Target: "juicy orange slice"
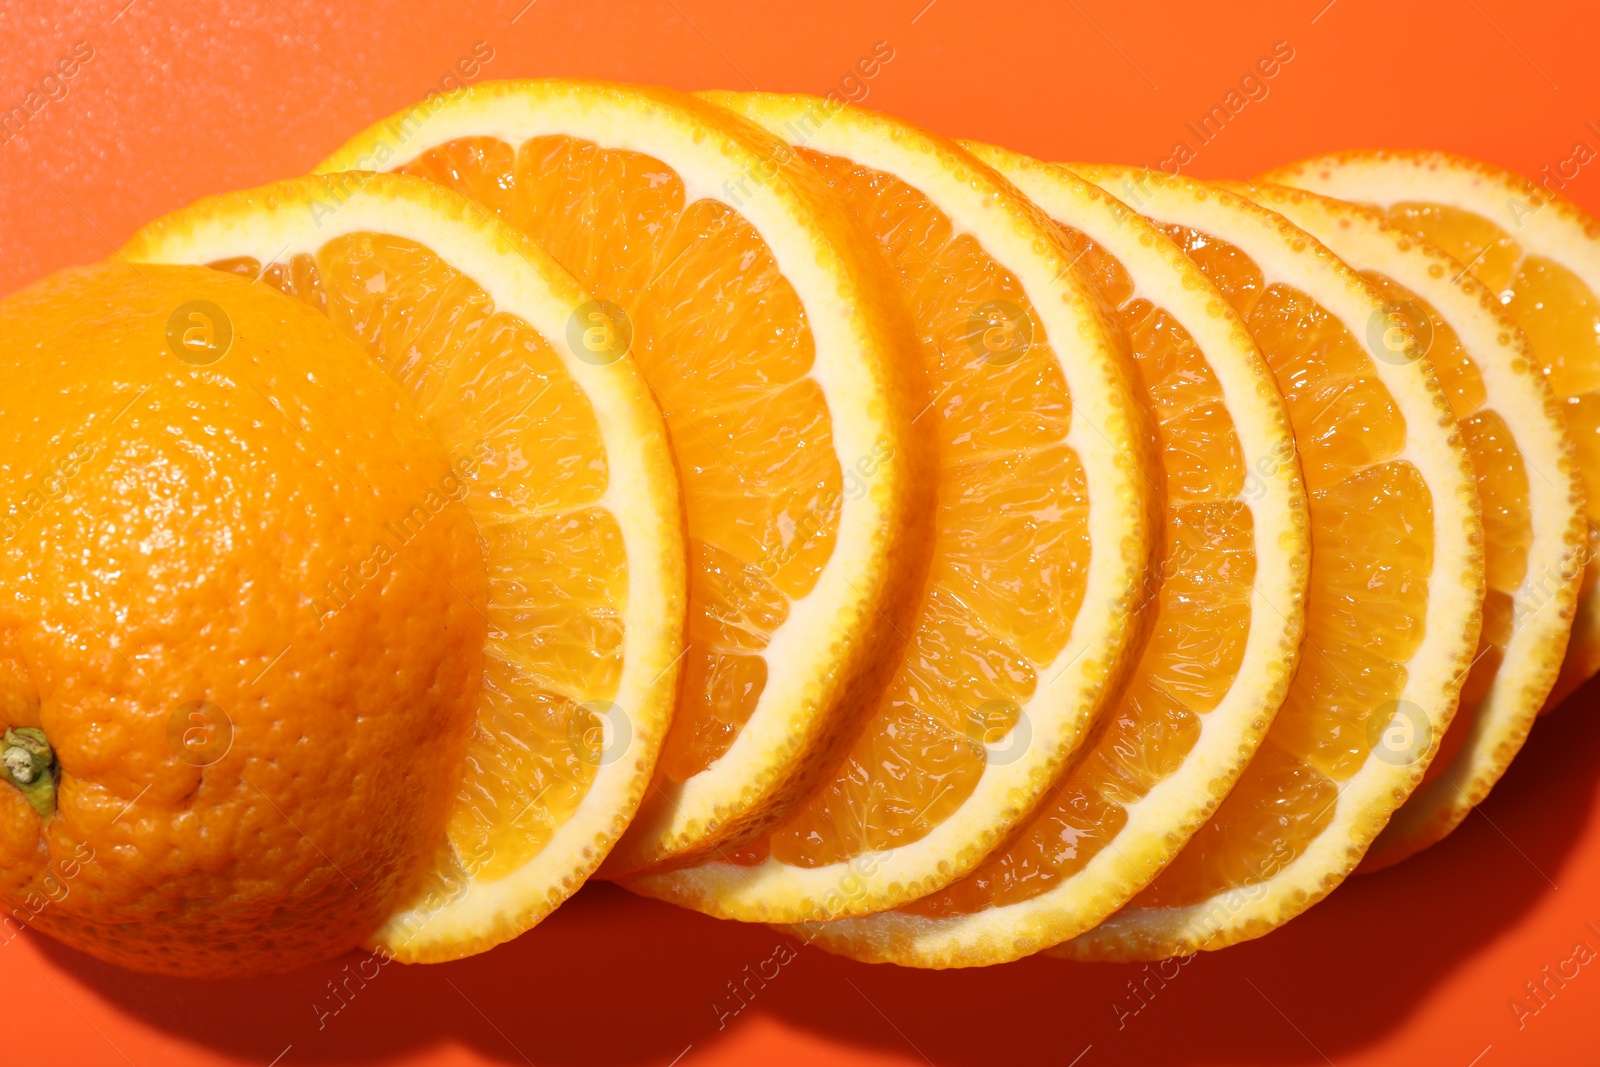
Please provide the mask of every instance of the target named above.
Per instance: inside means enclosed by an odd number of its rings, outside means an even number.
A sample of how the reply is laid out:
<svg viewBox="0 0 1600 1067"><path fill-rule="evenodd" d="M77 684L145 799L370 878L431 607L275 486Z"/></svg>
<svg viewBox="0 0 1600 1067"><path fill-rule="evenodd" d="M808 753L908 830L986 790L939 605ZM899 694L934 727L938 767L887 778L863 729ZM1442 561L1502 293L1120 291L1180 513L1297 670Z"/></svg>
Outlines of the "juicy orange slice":
<svg viewBox="0 0 1600 1067"><path fill-rule="evenodd" d="M1140 591L1153 542L1158 483L1121 339L1104 325L1069 269L1069 251L1052 225L1006 182L957 146L890 119L808 97L707 95L776 134L794 137L877 241L900 281L918 333L929 398L918 419L937 439L939 467L934 556L921 602L892 661L894 679L829 777L780 827L725 858L632 881L639 891L723 917L788 922L859 915L906 903L971 871L1038 802L1104 703L1142 630Z"/></svg>
<svg viewBox="0 0 1600 1067"><path fill-rule="evenodd" d="M1236 187L1236 191L1285 216L1321 240L1383 295L1387 318L1367 331L1396 343L1395 359L1425 354L1443 386L1472 460L1484 519L1486 584L1483 631L1457 712L1422 785L1396 813L1365 856L1363 871L1390 865L1445 837L1482 801L1516 755L1561 668L1584 564L1586 545L1582 484L1556 399L1538 370L1520 330L1502 312L1492 294L1449 256L1388 223L1371 210L1276 184ZM1408 324L1420 343L1406 351L1394 326Z"/></svg>
<svg viewBox="0 0 1600 1067"><path fill-rule="evenodd" d="M1189 259L1161 231L1106 193L1064 171L993 147L967 145L1055 219L1080 273L1130 340L1145 397L1155 413L1166 500L1164 551L1147 589L1155 610L1151 637L1103 731L1011 840L962 881L892 912L798 927L796 932L821 947L860 959L931 967L985 965L1022 957L1091 929L1152 879L1213 812L1244 768L1285 696L1300 651L1310 553L1307 508L1286 413L1273 380L1243 323Z"/></svg>
<svg viewBox="0 0 1600 1067"><path fill-rule="evenodd" d="M1316 903L1350 872L1401 801L1417 786L1448 725L1479 636L1484 584L1482 528L1472 470L1446 399L1425 358L1393 361L1388 349L1374 350L1365 331L1383 316L1383 297L1316 240L1281 217L1225 191L1193 181L1128 168L1074 166L1076 172L1118 196L1173 237L1243 318L1277 380L1288 410L1309 500L1312 554L1305 637L1298 669L1283 705L1250 765L1215 814L1156 879L1113 917L1051 952L1076 958L1150 959L1220 947L1270 931Z"/></svg>
<svg viewBox="0 0 1600 1067"><path fill-rule="evenodd" d="M1497 297L1506 315L1520 326L1559 403L1566 428L1575 443L1585 489L1588 556L1565 662L1545 705L1552 708L1600 668L1600 494L1600 224L1562 196L1510 172L1477 161L1435 152L1350 152L1313 159L1270 173L1264 179L1373 207L1400 228L1448 252ZM1564 581L1560 568L1528 572L1521 593L1524 602L1549 604Z"/></svg>
<svg viewBox="0 0 1600 1067"><path fill-rule="evenodd" d="M659 415L631 360L596 364L567 342L567 324L591 299L546 254L468 200L419 179L355 173L338 179L305 179L205 200L148 226L124 250L130 261L203 264L258 279L321 310L391 374L451 459L450 475L391 524L402 543L449 499L462 499L476 524L489 583L484 671L473 733L463 765L439 770L461 777L456 801L424 889L375 936L378 946L402 960L441 960L477 952L527 930L581 884L620 835L641 800L670 717L682 647L685 578L680 514L668 445Z"/></svg>
<svg viewBox="0 0 1600 1067"><path fill-rule="evenodd" d="M602 299L569 328L602 359L628 348L664 410L683 485L690 554L689 626L682 695L646 805L606 867L610 875L687 861L737 844L773 823L810 787L860 706L880 690L889 647L910 616L927 549L926 450L911 437L910 337L897 324L886 272L819 180L774 139L701 102L669 91L566 81L485 84L377 125L342 148L323 168L378 167L426 177L471 196L532 237Z"/></svg>

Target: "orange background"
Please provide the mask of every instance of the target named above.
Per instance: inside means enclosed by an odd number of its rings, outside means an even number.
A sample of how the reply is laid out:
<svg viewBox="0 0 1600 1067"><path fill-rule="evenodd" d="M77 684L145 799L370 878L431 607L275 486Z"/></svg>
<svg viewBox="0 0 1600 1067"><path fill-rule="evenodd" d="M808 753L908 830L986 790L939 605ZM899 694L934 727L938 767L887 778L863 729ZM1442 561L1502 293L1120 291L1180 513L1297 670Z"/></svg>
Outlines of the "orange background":
<svg viewBox="0 0 1600 1067"><path fill-rule="evenodd" d="M1197 152L1185 173L1241 176L1312 153L1355 146L1434 147L1475 155L1534 175L1571 157L1578 140L1600 152L1600 5L1509 0L1320 0L1230 4L1019 3L1000 0L811 1L790 5L705 0L310 3L299 0L116 0L79 6L6 0L0 11L0 110L10 110L82 40L95 56L0 148L0 295L63 266L102 258L143 222L206 194L304 172L368 123L422 97L482 41L495 51L477 79L569 75L702 87L829 91L883 40L895 54L871 79L844 85L856 99L945 133L988 140L1043 157L1159 164L1182 138ZM328 986L358 957L277 979L208 985L124 974L26 933L0 944L0 1056L6 1063L111 1064L588 1064L1052 1064L1439 1064L1455 1067L1600 1063L1600 957L1560 984L1541 972L1564 965L1580 940L1600 953L1599 682L1542 723L1508 778L1450 840L1398 868L1351 883L1272 937L1166 970L1032 960L984 971L928 973L859 965L805 947L734 1016L729 986L772 955L781 934L713 920L591 885L535 932L477 959L424 969L389 965L339 1007ZM1211 110L1281 41L1294 56L1208 145L1184 125ZM1583 168L1565 191L1600 215L1600 161ZM1526 982L1545 982L1542 1003L1527 996Z"/></svg>

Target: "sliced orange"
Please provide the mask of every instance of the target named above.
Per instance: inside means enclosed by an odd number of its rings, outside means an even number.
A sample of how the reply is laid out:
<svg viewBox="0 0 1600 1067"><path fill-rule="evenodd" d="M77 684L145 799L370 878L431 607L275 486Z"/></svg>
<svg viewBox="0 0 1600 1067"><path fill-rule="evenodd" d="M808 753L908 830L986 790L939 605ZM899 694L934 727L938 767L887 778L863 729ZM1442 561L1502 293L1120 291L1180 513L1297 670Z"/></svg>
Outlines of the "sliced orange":
<svg viewBox="0 0 1600 1067"><path fill-rule="evenodd" d="M780 819L848 739L845 728L882 687L890 647L910 616L927 553L927 449L912 437L911 341L881 263L814 173L786 158L781 142L702 102L665 90L554 80L483 84L404 112L354 138L321 169L394 169L434 180L476 199L528 234L602 299L573 328L606 354L627 346L662 406L682 479L690 553L689 632L682 694L657 773L640 816L605 868L612 875L691 860L737 844Z"/></svg>
<svg viewBox="0 0 1600 1067"><path fill-rule="evenodd" d="M1141 591L1154 540L1159 468L1148 448L1149 427L1136 399L1124 344L1071 274L1069 251L1052 224L999 176L956 145L886 117L808 97L706 94L772 132L794 138L875 237L903 286L917 329L930 398L918 421L937 437L939 469L934 557L918 612L893 658L893 682L830 777L779 828L724 858L631 881L643 893L723 917L784 922L847 917L893 907L940 888L974 869L1037 804L1079 743L1138 644L1143 626Z"/></svg>
<svg viewBox="0 0 1600 1067"><path fill-rule="evenodd" d="M1338 153L1289 166L1263 177L1267 180L1371 206L1400 228L1448 252L1495 295L1507 316L1521 327L1561 407L1564 423L1575 443L1585 489L1589 555L1564 663L1545 708L1553 707L1600 668L1600 476L1600 223L1561 195L1510 172L1475 160L1434 152L1367 152ZM1529 572L1522 593L1525 602L1547 604L1564 582L1560 570Z"/></svg>
<svg viewBox="0 0 1600 1067"><path fill-rule="evenodd" d="M1389 223L1369 209L1275 184L1238 185L1229 187L1288 218L1323 242L1384 296L1386 319L1367 331L1399 343L1395 325L1408 324L1420 342L1412 352L1428 356L1451 405L1473 463L1484 518L1486 583L1483 630L1458 710L1420 787L1398 811L1367 853L1361 869L1372 870L1395 863L1445 837L1485 797L1518 752L1562 665L1584 565L1586 540L1582 487L1574 448L1562 424L1561 411L1517 326L1506 317L1492 293L1446 254Z"/></svg>
<svg viewBox="0 0 1600 1067"><path fill-rule="evenodd" d="M142 229L123 252L130 261L205 265L253 277L314 306L360 343L400 386L451 460L450 476L394 522L401 542L448 499L462 498L476 525L488 579L488 634L474 729L463 765L437 768L461 780L448 828L422 892L377 932L376 945L403 961L434 961L471 954L522 933L554 908L593 872L638 808L669 721L682 651L685 573L680 512L665 429L639 373L626 358L598 364L568 343L568 323L591 299L550 257L472 202L419 179L359 173L335 179L309 178L204 200Z"/></svg>
<svg viewBox="0 0 1600 1067"><path fill-rule="evenodd" d="M1155 414L1166 495L1164 551L1147 589L1155 608L1152 635L1104 730L1012 839L965 879L902 908L859 918L803 925L795 931L820 947L860 959L932 967L984 965L1015 959L1068 939L1097 924L1152 879L1221 802L1250 759L1285 695L1299 654L1310 555L1307 508L1288 420L1277 387L1243 323L1184 253L1154 226L1106 193L1062 169L985 145L967 148L1011 181L1056 221L1083 277L1130 339L1145 396Z"/></svg>
<svg viewBox="0 0 1600 1067"><path fill-rule="evenodd" d="M1479 636L1484 586L1482 528L1472 469L1446 399L1425 357L1399 360L1367 339L1368 324L1383 318L1383 297L1316 240L1281 217L1228 192L1193 181L1124 167L1072 167L1076 173L1099 184L1151 219L1184 249L1248 325L1285 398L1309 500L1312 553L1305 639L1294 684L1255 757L1214 816L1150 885L1105 923L1050 951L1073 958L1150 959L1217 948L1270 931L1313 905L1349 874L1398 805L1418 784L1448 725Z"/></svg>

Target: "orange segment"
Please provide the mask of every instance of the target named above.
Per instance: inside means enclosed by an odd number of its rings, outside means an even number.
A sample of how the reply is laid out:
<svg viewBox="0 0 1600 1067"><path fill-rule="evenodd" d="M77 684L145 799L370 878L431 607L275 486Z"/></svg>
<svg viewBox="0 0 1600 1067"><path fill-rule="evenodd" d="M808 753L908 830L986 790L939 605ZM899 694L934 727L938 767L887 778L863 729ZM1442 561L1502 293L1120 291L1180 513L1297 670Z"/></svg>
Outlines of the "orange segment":
<svg viewBox="0 0 1600 1067"><path fill-rule="evenodd" d="M1404 230L1413 233L1446 252L1493 291L1502 292L1508 288L1518 270L1523 254L1516 241L1487 218L1451 206L1418 202L1399 202L1379 211Z"/></svg>
<svg viewBox="0 0 1600 1067"><path fill-rule="evenodd" d="M1500 291L1509 316L1521 326L1535 353L1550 353L1545 368L1551 387L1575 410L1574 400L1600 394L1600 298L1573 270L1546 257L1531 253L1524 258L1511 282ZM1573 435L1595 433L1595 423L1573 414Z"/></svg>
<svg viewBox="0 0 1600 1067"><path fill-rule="evenodd" d="M1327 488L1374 464L1397 456L1405 441L1405 424L1364 349L1348 329L1306 293L1285 283L1266 284L1259 268L1229 243L1182 225L1162 226L1215 284L1242 317L1272 367L1294 424L1308 493Z"/></svg>
<svg viewBox="0 0 1600 1067"><path fill-rule="evenodd" d="M1180 908L1206 902L1213 894L1231 889L1248 889L1271 880L1331 825L1339 794L1338 784L1309 765L1307 761L1269 734L1257 751L1247 770L1214 818L1201 828L1149 889L1138 895L1128 908L1151 910ZM1094 952L1094 933L1084 938L1088 952ZM1280 719L1292 713L1285 707ZM1073 951L1072 943L1062 948Z"/></svg>

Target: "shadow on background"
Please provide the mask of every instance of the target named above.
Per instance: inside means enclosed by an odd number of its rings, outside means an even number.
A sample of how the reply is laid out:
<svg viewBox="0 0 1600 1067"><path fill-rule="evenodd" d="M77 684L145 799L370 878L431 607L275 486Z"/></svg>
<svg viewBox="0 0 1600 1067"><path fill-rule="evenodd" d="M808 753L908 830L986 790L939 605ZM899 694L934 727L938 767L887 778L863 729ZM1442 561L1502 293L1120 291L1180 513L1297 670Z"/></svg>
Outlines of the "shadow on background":
<svg viewBox="0 0 1600 1067"><path fill-rule="evenodd" d="M363 957L354 956L285 977L204 983L133 975L39 938L49 957L121 1008L181 1037L244 1059L266 1063L292 1045L283 1063L383 1061L440 1042L460 1042L507 1063L586 1065L670 1062L691 1045L701 1050L759 1012L838 1041L947 1064L978 1066L1043 1057L1064 1064L1093 1042L1096 1063L1302 1062L1319 1050L1330 1057L1368 1046L1399 1026L1459 960L1509 925L1553 889L1566 858L1584 837L1596 787L1595 754L1600 751L1599 682L1587 686L1538 726L1523 753L1488 801L1450 839L1394 869L1350 881L1316 909L1266 938L1189 962L1139 1013L1121 1018L1115 1004L1136 1008L1127 984L1144 976L1142 966L1086 965L1036 958L996 968L938 973L858 964L804 946L741 1012L728 987L793 940L763 927L717 921L599 884L587 887L536 931L480 957L432 967L385 966L366 984L345 977ZM1403 923L1406 951L1384 950L1374 939Z"/></svg>

